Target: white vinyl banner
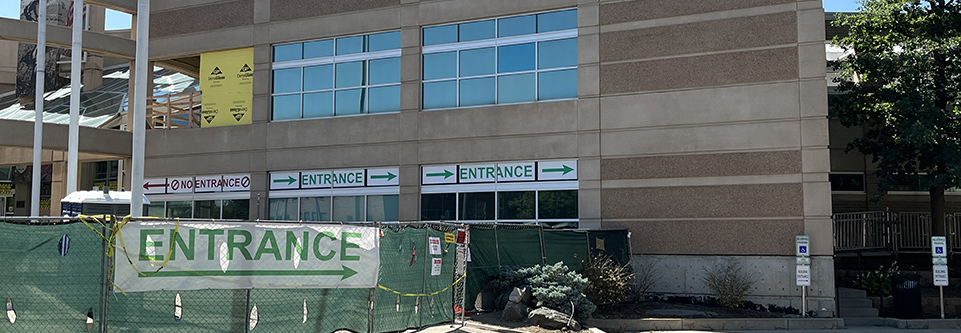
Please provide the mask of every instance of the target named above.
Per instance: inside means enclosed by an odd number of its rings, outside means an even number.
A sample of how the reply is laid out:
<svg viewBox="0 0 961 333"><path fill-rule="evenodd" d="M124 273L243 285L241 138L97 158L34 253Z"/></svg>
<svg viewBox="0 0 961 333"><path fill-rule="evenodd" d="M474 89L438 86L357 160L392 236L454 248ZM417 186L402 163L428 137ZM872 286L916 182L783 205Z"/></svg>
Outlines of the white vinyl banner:
<svg viewBox="0 0 961 333"><path fill-rule="evenodd" d="M376 287L379 267L379 232L378 228L357 226L268 223L186 223L141 221L126 223L117 239L115 261L115 283L122 290L128 292L173 290L275 288L371 288Z"/></svg>

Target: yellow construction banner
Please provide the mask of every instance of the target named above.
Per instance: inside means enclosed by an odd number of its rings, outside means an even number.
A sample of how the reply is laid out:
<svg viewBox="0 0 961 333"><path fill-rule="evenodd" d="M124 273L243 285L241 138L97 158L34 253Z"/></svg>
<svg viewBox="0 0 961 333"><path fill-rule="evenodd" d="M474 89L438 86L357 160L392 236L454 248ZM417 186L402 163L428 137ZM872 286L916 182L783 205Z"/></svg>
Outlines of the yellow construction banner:
<svg viewBox="0 0 961 333"><path fill-rule="evenodd" d="M203 102L201 127L209 127L228 126L246 124L251 124L252 114L253 51L253 47L233 50L202 53L201 58L200 77Z"/></svg>

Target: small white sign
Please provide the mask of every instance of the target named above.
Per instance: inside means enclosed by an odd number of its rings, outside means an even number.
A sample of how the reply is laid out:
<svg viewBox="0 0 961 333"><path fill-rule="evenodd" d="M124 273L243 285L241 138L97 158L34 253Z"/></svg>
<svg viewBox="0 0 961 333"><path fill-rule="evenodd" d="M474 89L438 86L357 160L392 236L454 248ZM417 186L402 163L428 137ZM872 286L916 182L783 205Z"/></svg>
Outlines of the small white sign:
<svg viewBox="0 0 961 333"><path fill-rule="evenodd" d="M222 178L221 174L216 176L196 176L194 184L195 193L222 192Z"/></svg>
<svg viewBox="0 0 961 333"><path fill-rule="evenodd" d="M498 163L496 171L497 181L500 182L523 181L534 181L536 173L535 168L535 162L522 162L520 163Z"/></svg>
<svg viewBox="0 0 961 333"><path fill-rule="evenodd" d="M441 249L440 238L438 237L429 237L429 250L431 255L441 255L442 253Z"/></svg>
<svg viewBox="0 0 961 333"><path fill-rule="evenodd" d="M166 193L168 185L166 178L152 178L150 179L145 179L143 187L144 189L144 194L162 194Z"/></svg>
<svg viewBox="0 0 961 333"><path fill-rule="evenodd" d="M942 236L932 236L931 239L932 249L931 249L933 257L947 257L946 248L946 237Z"/></svg>
<svg viewBox="0 0 961 333"><path fill-rule="evenodd" d="M806 266L810 266L811 262L811 261L810 257L796 257L796 265Z"/></svg>
<svg viewBox="0 0 961 333"><path fill-rule="evenodd" d="M270 183L269 187L271 190L294 189L298 189L300 182L300 172L270 172Z"/></svg>
<svg viewBox="0 0 961 333"><path fill-rule="evenodd" d="M383 168L367 169L367 186L395 186L399 185L399 168Z"/></svg>
<svg viewBox="0 0 961 333"><path fill-rule="evenodd" d="M497 164L493 163L485 163L481 164L463 164L458 167L458 178L460 183L478 183L495 182L497 179Z"/></svg>
<svg viewBox="0 0 961 333"><path fill-rule="evenodd" d="M796 286L811 286L811 273L810 266L802 265L798 265L796 268Z"/></svg>
<svg viewBox="0 0 961 333"><path fill-rule="evenodd" d="M440 166L422 166L422 184L426 185L431 184L453 184L457 183L457 171L458 169L456 165L444 165Z"/></svg>
<svg viewBox="0 0 961 333"><path fill-rule="evenodd" d="M947 265L947 258L945 257L933 257L932 260L933 265Z"/></svg>
<svg viewBox="0 0 961 333"><path fill-rule="evenodd" d="M236 174L234 175L223 175L223 190L232 192L235 191L250 191L250 178L249 174Z"/></svg>
<svg viewBox="0 0 961 333"><path fill-rule="evenodd" d="M949 282L948 267L945 265L933 265L933 278L935 286L948 286Z"/></svg>
<svg viewBox="0 0 961 333"><path fill-rule="evenodd" d="M194 182L192 177L182 177L178 178L168 178L168 188L167 193L193 193L193 188Z"/></svg>
<svg viewBox="0 0 961 333"><path fill-rule="evenodd" d="M810 240L809 236L805 235L797 235L796 238L796 255L800 257L806 257L810 256Z"/></svg>
<svg viewBox="0 0 961 333"><path fill-rule="evenodd" d="M439 276L441 273L442 263L442 259L440 258L432 258L432 262L431 273L432 276Z"/></svg>
<svg viewBox="0 0 961 333"><path fill-rule="evenodd" d="M537 163L537 180L577 180L577 160L565 160L561 161L542 161Z"/></svg>

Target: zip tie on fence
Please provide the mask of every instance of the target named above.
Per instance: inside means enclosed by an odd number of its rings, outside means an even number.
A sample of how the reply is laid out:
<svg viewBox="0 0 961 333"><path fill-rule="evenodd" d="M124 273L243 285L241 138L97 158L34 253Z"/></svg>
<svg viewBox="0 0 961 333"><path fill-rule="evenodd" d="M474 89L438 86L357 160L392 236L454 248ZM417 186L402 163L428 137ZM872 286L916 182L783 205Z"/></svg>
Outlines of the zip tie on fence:
<svg viewBox="0 0 961 333"><path fill-rule="evenodd" d="M436 295L444 292L463 280L467 274L465 273L462 275L450 285L438 291L426 294L403 293L391 289L379 284L376 286L379 288L398 295L408 297L427 297Z"/></svg>

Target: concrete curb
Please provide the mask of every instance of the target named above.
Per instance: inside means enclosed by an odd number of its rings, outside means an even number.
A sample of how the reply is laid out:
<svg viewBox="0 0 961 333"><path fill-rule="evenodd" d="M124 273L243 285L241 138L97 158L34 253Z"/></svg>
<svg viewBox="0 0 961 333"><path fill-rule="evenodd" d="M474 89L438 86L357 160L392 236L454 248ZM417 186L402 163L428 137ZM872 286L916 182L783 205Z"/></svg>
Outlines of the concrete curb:
<svg viewBox="0 0 961 333"><path fill-rule="evenodd" d="M801 330L812 330L837 329L845 327L843 319L837 318L740 318L706 319L655 318L654 318L646 319L592 319L587 321L588 325L604 329L635 331L670 330Z"/></svg>
<svg viewBox="0 0 961 333"><path fill-rule="evenodd" d="M907 320L891 318L883 318L885 326L903 329L961 329L961 319L909 319Z"/></svg>

